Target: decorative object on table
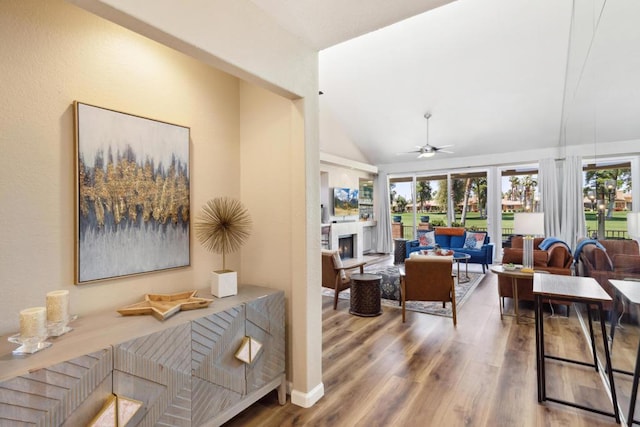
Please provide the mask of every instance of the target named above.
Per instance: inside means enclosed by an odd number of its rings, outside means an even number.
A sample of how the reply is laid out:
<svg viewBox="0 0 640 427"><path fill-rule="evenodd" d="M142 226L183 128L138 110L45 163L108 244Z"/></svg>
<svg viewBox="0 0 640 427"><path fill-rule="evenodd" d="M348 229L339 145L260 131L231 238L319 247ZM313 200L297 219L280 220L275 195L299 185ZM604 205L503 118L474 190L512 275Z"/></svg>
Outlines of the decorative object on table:
<svg viewBox="0 0 640 427"><path fill-rule="evenodd" d="M49 347L51 343L46 341L47 337L46 319L47 313L45 307L32 307L21 310L19 314L20 324L20 332L8 338L8 341L21 346L11 352L15 355L31 354Z"/></svg>
<svg viewBox="0 0 640 427"><path fill-rule="evenodd" d="M245 363L250 365L256 360L262 350L263 344L252 337L246 336L243 339L241 344L235 354L235 357Z"/></svg>
<svg viewBox="0 0 640 427"><path fill-rule="evenodd" d="M130 315L145 315L150 314L160 320L165 320L179 311L184 310L190 310L204 308L209 306L213 300L204 298L196 297L197 290L173 294L145 294L144 301L123 307L117 310L121 314L125 316Z"/></svg>
<svg viewBox="0 0 640 427"><path fill-rule="evenodd" d="M226 197L219 197L208 201L203 207L201 214L195 225L196 235L203 246L209 251L222 254L222 270L212 271L211 276L211 293L218 298L237 294L237 272L226 269L226 254L238 250L245 242L250 234L252 222L248 212L241 202L235 199Z"/></svg>
<svg viewBox="0 0 640 427"><path fill-rule="evenodd" d="M187 266L190 264L190 199L189 128L118 112L75 101L77 156L76 190L78 210L76 214L76 283L80 284L105 279Z"/></svg>
<svg viewBox="0 0 640 427"><path fill-rule="evenodd" d="M515 264L511 263L506 263L508 264L503 264L503 268L508 271L512 271L516 270L517 266Z"/></svg>
<svg viewBox="0 0 640 427"><path fill-rule="evenodd" d="M535 236L544 235L544 213L540 212L520 212L514 214L514 233L524 235L523 246L523 272L533 272L534 261L533 258L533 241Z"/></svg>
<svg viewBox="0 0 640 427"><path fill-rule="evenodd" d="M71 321L76 319L77 315L72 317L69 313L69 290L57 290L46 293L46 300L47 322L48 335L54 337L60 336L72 330L68 325Z"/></svg>
<svg viewBox="0 0 640 427"><path fill-rule="evenodd" d="M434 251L434 255L439 256L450 256L454 254L454 252L453 250L443 249L438 249Z"/></svg>

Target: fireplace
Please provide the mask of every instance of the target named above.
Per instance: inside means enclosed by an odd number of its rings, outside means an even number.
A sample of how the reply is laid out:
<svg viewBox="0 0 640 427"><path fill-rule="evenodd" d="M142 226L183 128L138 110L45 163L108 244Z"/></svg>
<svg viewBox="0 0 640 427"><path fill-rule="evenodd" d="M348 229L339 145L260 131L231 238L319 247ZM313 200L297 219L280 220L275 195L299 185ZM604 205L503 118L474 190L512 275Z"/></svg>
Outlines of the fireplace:
<svg viewBox="0 0 640 427"><path fill-rule="evenodd" d="M332 223L330 233L330 243L329 248L340 253L342 258L345 258L342 254L345 243L340 241L345 238L351 238L351 242L346 244L351 246L350 252L351 251L350 257L354 259L361 259L363 256L363 227L361 222L351 221L353 222Z"/></svg>
<svg viewBox="0 0 640 427"><path fill-rule="evenodd" d="M344 235L338 237L338 248L339 254L341 259L348 259L354 257L354 235Z"/></svg>

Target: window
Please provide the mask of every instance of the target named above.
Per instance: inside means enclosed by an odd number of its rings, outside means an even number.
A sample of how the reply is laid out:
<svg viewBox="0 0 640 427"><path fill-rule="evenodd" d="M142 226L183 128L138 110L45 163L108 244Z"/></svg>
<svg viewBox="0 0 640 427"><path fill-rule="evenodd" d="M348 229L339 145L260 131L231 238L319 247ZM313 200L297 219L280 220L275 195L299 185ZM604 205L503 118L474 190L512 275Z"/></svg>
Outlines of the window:
<svg viewBox="0 0 640 427"><path fill-rule="evenodd" d="M460 173L451 175L453 194L453 205L455 209L453 225L463 226L469 229L483 230L487 230L486 202L487 204L487 177L486 172L477 172L475 173Z"/></svg>
<svg viewBox="0 0 640 427"><path fill-rule="evenodd" d="M631 162L602 162L587 164L583 166L584 176L584 185L583 192L584 200L585 220L587 227L587 234L592 237L596 237L600 239L622 239L627 238L627 212L632 211L631 182Z"/></svg>
<svg viewBox="0 0 640 427"><path fill-rule="evenodd" d="M501 181L502 196L501 207L502 234L503 246L508 246L509 239L513 234L513 221L515 212L537 212L540 208L540 201L538 185L538 172L537 168L529 167L503 170Z"/></svg>

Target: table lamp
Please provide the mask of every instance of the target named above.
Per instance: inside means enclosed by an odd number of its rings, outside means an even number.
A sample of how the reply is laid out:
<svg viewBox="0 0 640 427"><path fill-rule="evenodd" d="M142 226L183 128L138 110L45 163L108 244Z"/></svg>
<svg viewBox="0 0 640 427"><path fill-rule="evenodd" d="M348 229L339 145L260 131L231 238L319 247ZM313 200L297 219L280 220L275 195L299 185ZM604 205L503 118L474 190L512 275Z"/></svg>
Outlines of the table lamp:
<svg viewBox="0 0 640 427"><path fill-rule="evenodd" d="M640 244L640 212L629 212L627 215L627 226L628 236L632 239L637 240Z"/></svg>
<svg viewBox="0 0 640 427"><path fill-rule="evenodd" d="M524 236L523 241L523 272L533 272L533 246L534 236L539 235L544 235L544 213L540 212L530 213L523 213L514 213L514 233L519 234Z"/></svg>

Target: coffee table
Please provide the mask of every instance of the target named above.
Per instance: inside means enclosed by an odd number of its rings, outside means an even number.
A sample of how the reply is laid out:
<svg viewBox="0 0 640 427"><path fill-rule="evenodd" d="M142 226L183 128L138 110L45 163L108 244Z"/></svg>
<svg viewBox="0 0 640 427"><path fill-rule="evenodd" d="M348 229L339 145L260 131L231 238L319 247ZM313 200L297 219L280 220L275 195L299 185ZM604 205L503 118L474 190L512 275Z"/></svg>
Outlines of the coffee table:
<svg viewBox="0 0 640 427"><path fill-rule="evenodd" d="M468 262L471 257L470 255L465 253L459 252L453 252L453 259L457 265L457 275L458 283L464 283L469 282L470 278L468 274ZM465 272L464 276L461 276L460 271L460 264L463 260L465 263Z"/></svg>

